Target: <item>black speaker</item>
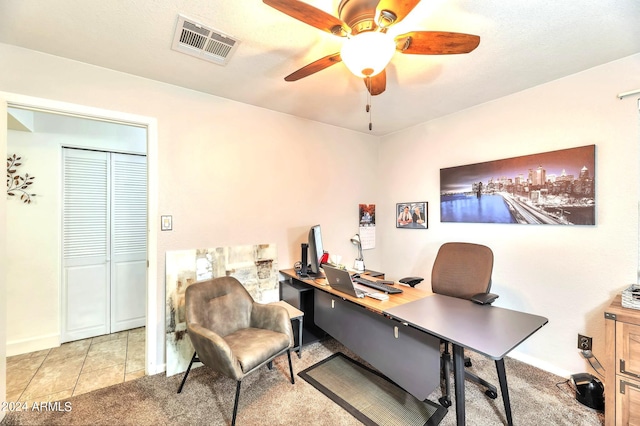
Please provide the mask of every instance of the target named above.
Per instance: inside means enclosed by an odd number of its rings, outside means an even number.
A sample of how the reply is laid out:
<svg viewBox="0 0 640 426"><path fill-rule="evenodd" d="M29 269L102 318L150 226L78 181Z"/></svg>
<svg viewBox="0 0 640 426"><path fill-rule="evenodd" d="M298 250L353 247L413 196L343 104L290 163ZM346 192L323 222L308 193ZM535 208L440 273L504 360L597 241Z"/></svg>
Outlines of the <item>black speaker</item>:
<svg viewBox="0 0 640 426"><path fill-rule="evenodd" d="M575 396L577 401L590 408L600 411L604 411L605 406L604 397L604 387L601 381L596 377L587 373L579 373L571 376L570 378L572 386L575 388L576 392Z"/></svg>
<svg viewBox="0 0 640 426"><path fill-rule="evenodd" d="M302 243L301 246L301 265L302 263L301 270L299 271L299 275L304 276L308 275L307 274L308 264L308 243Z"/></svg>

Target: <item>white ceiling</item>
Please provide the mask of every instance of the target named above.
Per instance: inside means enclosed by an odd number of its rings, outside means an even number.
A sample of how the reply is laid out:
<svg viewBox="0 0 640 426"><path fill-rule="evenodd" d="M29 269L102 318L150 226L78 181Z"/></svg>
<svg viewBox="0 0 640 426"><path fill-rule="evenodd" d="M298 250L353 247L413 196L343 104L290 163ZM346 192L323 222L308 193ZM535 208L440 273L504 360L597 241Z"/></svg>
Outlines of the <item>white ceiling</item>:
<svg viewBox="0 0 640 426"><path fill-rule="evenodd" d="M415 30L451 31L480 35L480 46L470 54L442 56L404 55L396 53L387 71L387 87L384 93L372 99L373 132L368 130L369 116L365 111L367 92L364 84L340 63L296 82L285 82L284 77L307 64L340 49L341 39L298 21L256 0L0 0L0 42L19 46L192 89L249 104L352 130L379 135L396 131L636 53L640 52L640 0L423 0L403 21L392 28L394 34ZM179 13L240 40L240 46L226 66L217 65L170 49ZM310 4L336 16L339 0L306 0Z"/></svg>

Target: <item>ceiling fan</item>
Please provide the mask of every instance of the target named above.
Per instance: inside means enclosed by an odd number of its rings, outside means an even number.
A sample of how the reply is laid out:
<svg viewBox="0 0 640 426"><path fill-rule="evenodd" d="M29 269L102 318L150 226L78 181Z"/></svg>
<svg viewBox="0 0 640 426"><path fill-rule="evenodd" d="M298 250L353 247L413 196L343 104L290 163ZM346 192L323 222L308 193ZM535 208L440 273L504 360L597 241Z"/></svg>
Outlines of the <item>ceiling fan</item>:
<svg viewBox="0 0 640 426"><path fill-rule="evenodd" d="M305 66L285 77L286 82L296 81L343 61L354 75L363 78L370 95L379 95L386 90L386 66L396 51L405 54L433 55L469 53L479 45L480 37L475 35L438 31L413 31L391 38L386 31L392 26L402 21L421 0L341 0L338 7L338 18L306 3L296 0L263 0L264 3L298 20L334 35L346 38L341 51L328 55Z"/></svg>

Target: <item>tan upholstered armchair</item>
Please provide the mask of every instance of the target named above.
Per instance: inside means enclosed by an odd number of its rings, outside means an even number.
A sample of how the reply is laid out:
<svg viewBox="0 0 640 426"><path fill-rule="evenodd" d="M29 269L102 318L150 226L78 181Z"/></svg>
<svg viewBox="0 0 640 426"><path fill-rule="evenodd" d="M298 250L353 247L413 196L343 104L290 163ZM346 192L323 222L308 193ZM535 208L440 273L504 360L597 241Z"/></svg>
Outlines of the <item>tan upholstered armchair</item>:
<svg viewBox="0 0 640 426"><path fill-rule="evenodd" d="M294 380L290 351L294 343L291 321L286 310L280 306L266 305L255 302L251 296L238 280L232 277L220 277L190 285L186 290L185 301L187 332L194 347L195 351L177 393L181 392L193 363L201 362L208 367L237 381L232 423L235 425L241 381L248 374L267 364L270 369L273 359L287 352L292 385Z"/></svg>

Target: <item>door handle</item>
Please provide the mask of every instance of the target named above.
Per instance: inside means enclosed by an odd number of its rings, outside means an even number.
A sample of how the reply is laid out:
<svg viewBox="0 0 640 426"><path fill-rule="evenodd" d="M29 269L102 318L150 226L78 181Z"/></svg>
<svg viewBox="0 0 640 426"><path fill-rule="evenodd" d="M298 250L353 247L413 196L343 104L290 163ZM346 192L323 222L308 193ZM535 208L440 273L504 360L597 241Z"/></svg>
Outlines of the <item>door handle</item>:
<svg viewBox="0 0 640 426"><path fill-rule="evenodd" d="M620 364L620 373L637 378L640 378L640 375L626 370L625 367L625 360L621 359L619 360Z"/></svg>
<svg viewBox="0 0 640 426"><path fill-rule="evenodd" d="M620 382L620 392L621 394L625 394L625 386L630 386L637 389L640 389L640 385L622 380Z"/></svg>

